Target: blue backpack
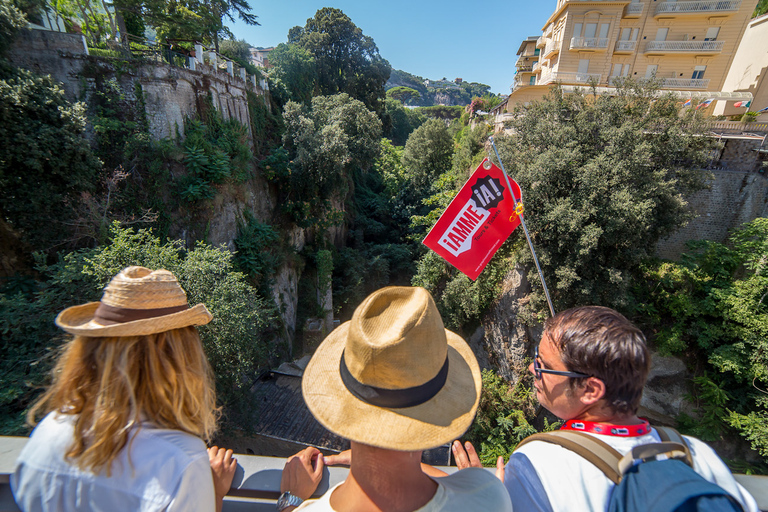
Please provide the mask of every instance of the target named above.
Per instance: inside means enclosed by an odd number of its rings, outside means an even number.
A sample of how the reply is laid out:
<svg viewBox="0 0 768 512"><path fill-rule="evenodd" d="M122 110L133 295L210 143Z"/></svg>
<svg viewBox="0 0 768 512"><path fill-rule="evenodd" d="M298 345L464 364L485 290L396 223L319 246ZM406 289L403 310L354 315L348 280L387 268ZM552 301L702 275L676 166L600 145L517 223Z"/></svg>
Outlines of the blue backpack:
<svg viewBox="0 0 768 512"><path fill-rule="evenodd" d="M741 505L725 490L705 479L693 470L693 460L684 438L675 430L670 428L656 427L662 442L637 446L624 456L612 447L596 437L585 433L572 431L557 431L532 435L522 441L518 447L530 441L536 440L557 444L578 454L593 464L616 484L610 498L608 512L695 512L700 511L723 512L743 512Z"/></svg>

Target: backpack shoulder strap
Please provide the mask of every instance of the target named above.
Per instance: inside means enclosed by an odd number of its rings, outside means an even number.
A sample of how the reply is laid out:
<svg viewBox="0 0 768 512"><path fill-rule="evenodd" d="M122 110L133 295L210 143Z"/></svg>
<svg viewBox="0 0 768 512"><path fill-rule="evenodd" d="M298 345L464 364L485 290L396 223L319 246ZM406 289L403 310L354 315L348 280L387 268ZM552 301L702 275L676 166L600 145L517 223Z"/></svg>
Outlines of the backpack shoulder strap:
<svg viewBox="0 0 768 512"><path fill-rule="evenodd" d="M517 449L531 441L542 441L558 445L576 453L597 467L615 484L621 483L622 473L619 468L619 462L622 458L621 454L609 445L593 436L579 432L561 430L531 435L523 440L517 445Z"/></svg>
<svg viewBox="0 0 768 512"><path fill-rule="evenodd" d="M654 427L656 430L662 442L672 442L680 444L684 448L685 456L684 461L688 466L693 467L693 458L688 445L683 436L676 430L670 427Z"/></svg>

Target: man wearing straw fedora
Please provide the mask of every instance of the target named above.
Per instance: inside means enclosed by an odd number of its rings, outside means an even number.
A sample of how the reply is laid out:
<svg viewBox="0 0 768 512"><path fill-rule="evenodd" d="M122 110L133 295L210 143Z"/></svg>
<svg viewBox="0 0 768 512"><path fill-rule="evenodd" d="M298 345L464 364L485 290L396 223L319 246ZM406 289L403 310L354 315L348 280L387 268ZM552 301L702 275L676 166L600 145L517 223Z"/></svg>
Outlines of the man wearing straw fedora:
<svg viewBox="0 0 768 512"><path fill-rule="evenodd" d="M480 370L471 349L459 336L445 329L432 297L424 288L388 287L373 293L356 309L352 319L333 331L320 345L305 370L302 382L303 396L311 412L320 423L331 431L351 441L350 473L346 480L326 493L317 501L300 503L314 492L322 475L325 460L318 450L309 448L289 459L283 472L278 510L292 510L294 506L317 511L453 511L480 510L511 511L510 499L502 484L487 470L474 468L441 478L432 478L421 470L421 451L447 443L463 434L471 424L478 406L481 388Z"/></svg>
<svg viewBox="0 0 768 512"><path fill-rule="evenodd" d="M186 295L173 274L165 270L152 270L137 266L126 268L109 282L100 301L71 307L59 313L55 324L75 337L64 346L53 373L53 384L29 412L28 421L33 424L38 412L45 414L19 456L10 482L15 499L22 511L68 511L73 510L147 511L220 510L237 466L231 451L213 447L207 451L203 439L210 440L219 416L211 373L195 326L207 324L213 318L204 305L188 306Z"/></svg>

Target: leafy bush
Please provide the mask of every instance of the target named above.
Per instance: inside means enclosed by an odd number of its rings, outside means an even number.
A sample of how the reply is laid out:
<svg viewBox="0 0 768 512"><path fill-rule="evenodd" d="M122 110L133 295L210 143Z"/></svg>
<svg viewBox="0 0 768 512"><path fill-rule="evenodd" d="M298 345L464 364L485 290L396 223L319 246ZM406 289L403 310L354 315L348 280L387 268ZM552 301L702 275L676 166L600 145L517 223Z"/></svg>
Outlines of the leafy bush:
<svg viewBox="0 0 768 512"><path fill-rule="evenodd" d="M765 299L768 294L768 218L758 218L735 231L730 240L732 247L709 241L690 243L691 251L682 256L680 263L664 262L647 264L644 268L644 285L639 292L643 306L639 309L644 321L659 329L654 342L662 352L686 355L696 370L696 396L700 417L690 421L683 417L683 424L696 434L706 439L719 438L731 428L739 432L761 456L768 457L768 401L765 396L768 385L768 305Z"/></svg>
<svg viewBox="0 0 768 512"><path fill-rule="evenodd" d="M251 213L246 210L245 223L238 226L238 232L234 242L236 248L235 261L240 269L265 288L270 283L271 279L281 262L276 246L280 239L279 233L270 225L262 223L255 219Z"/></svg>
<svg viewBox="0 0 768 512"><path fill-rule="evenodd" d="M24 15L14 4L13 0L0 0L0 57L6 52L13 42L19 29L24 28L27 21Z"/></svg>
<svg viewBox="0 0 768 512"><path fill-rule="evenodd" d="M23 237L25 241L37 250L49 250L69 243L72 238L72 226L77 215L77 207L81 194L92 191L102 165L93 154L83 135L86 123L84 104L78 103L72 104L65 98L64 89L49 76L41 77L26 70L14 68L0 60L0 138L4 141L0 146L0 189L3 195L0 213Z"/></svg>
<svg viewBox="0 0 768 512"><path fill-rule="evenodd" d="M495 466L498 457L503 456L506 462L520 441L538 431L531 424L536 414L536 400L532 390L532 375L521 368L518 373L523 377L513 386L490 370L482 370L482 391L476 418L464 438L473 443L484 466ZM550 424L545 420L544 431L554 430L559 424Z"/></svg>
<svg viewBox="0 0 768 512"><path fill-rule="evenodd" d="M275 308L246 282L245 275L234 270L231 253L199 242L192 250L185 251L181 241L163 243L148 230L123 229L116 224L112 227L110 243L101 247L66 254L55 264L48 266L41 263L37 269L45 278L33 293L5 292L0 295L0 331L3 337L0 370L3 385L0 391L0 430L4 435L24 433L23 416L47 380L53 357L65 336L54 327L54 316L66 307L99 299L103 288L114 275L126 266L139 265L154 269L164 268L174 273L185 290L190 304L204 303L213 315L213 322L200 328L201 338L215 374L219 401L224 405L229 425L247 426L249 421L244 415L250 408L246 393L257 373L279 350Z"/></svg>

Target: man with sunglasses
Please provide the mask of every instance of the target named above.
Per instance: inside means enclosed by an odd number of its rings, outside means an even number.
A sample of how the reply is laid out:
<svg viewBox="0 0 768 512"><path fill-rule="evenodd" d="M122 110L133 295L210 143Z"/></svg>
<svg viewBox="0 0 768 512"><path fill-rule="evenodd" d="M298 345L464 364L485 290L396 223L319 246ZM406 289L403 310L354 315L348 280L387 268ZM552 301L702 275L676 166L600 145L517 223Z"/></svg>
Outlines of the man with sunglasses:
<svg viewBox="0 0 768 512"><path fill-rule="evenodd" d="M528 369L535 375L534 386L539 403L564 421L562 429L591 433L624 455L634 447L660 441L658 434L645 420L636 416L650 367L650 356L642 332L619 313L606 307L586 306L561 312L546 322L540 344L535 348L535 357ZM512 498L514 511L556 511L573 510L606 511L614 485L601 470L576 453L561 446L534 439L515 450L500 476ZM697 439L686 437L694 462L694 470L707 480L720 486L735 498L746 511L758 511L754 499L734 479L727 467L711 448ZM452 447L459 467L478 466L479 460L471 444L466 443L464 448L457 440Z"/></svg>

